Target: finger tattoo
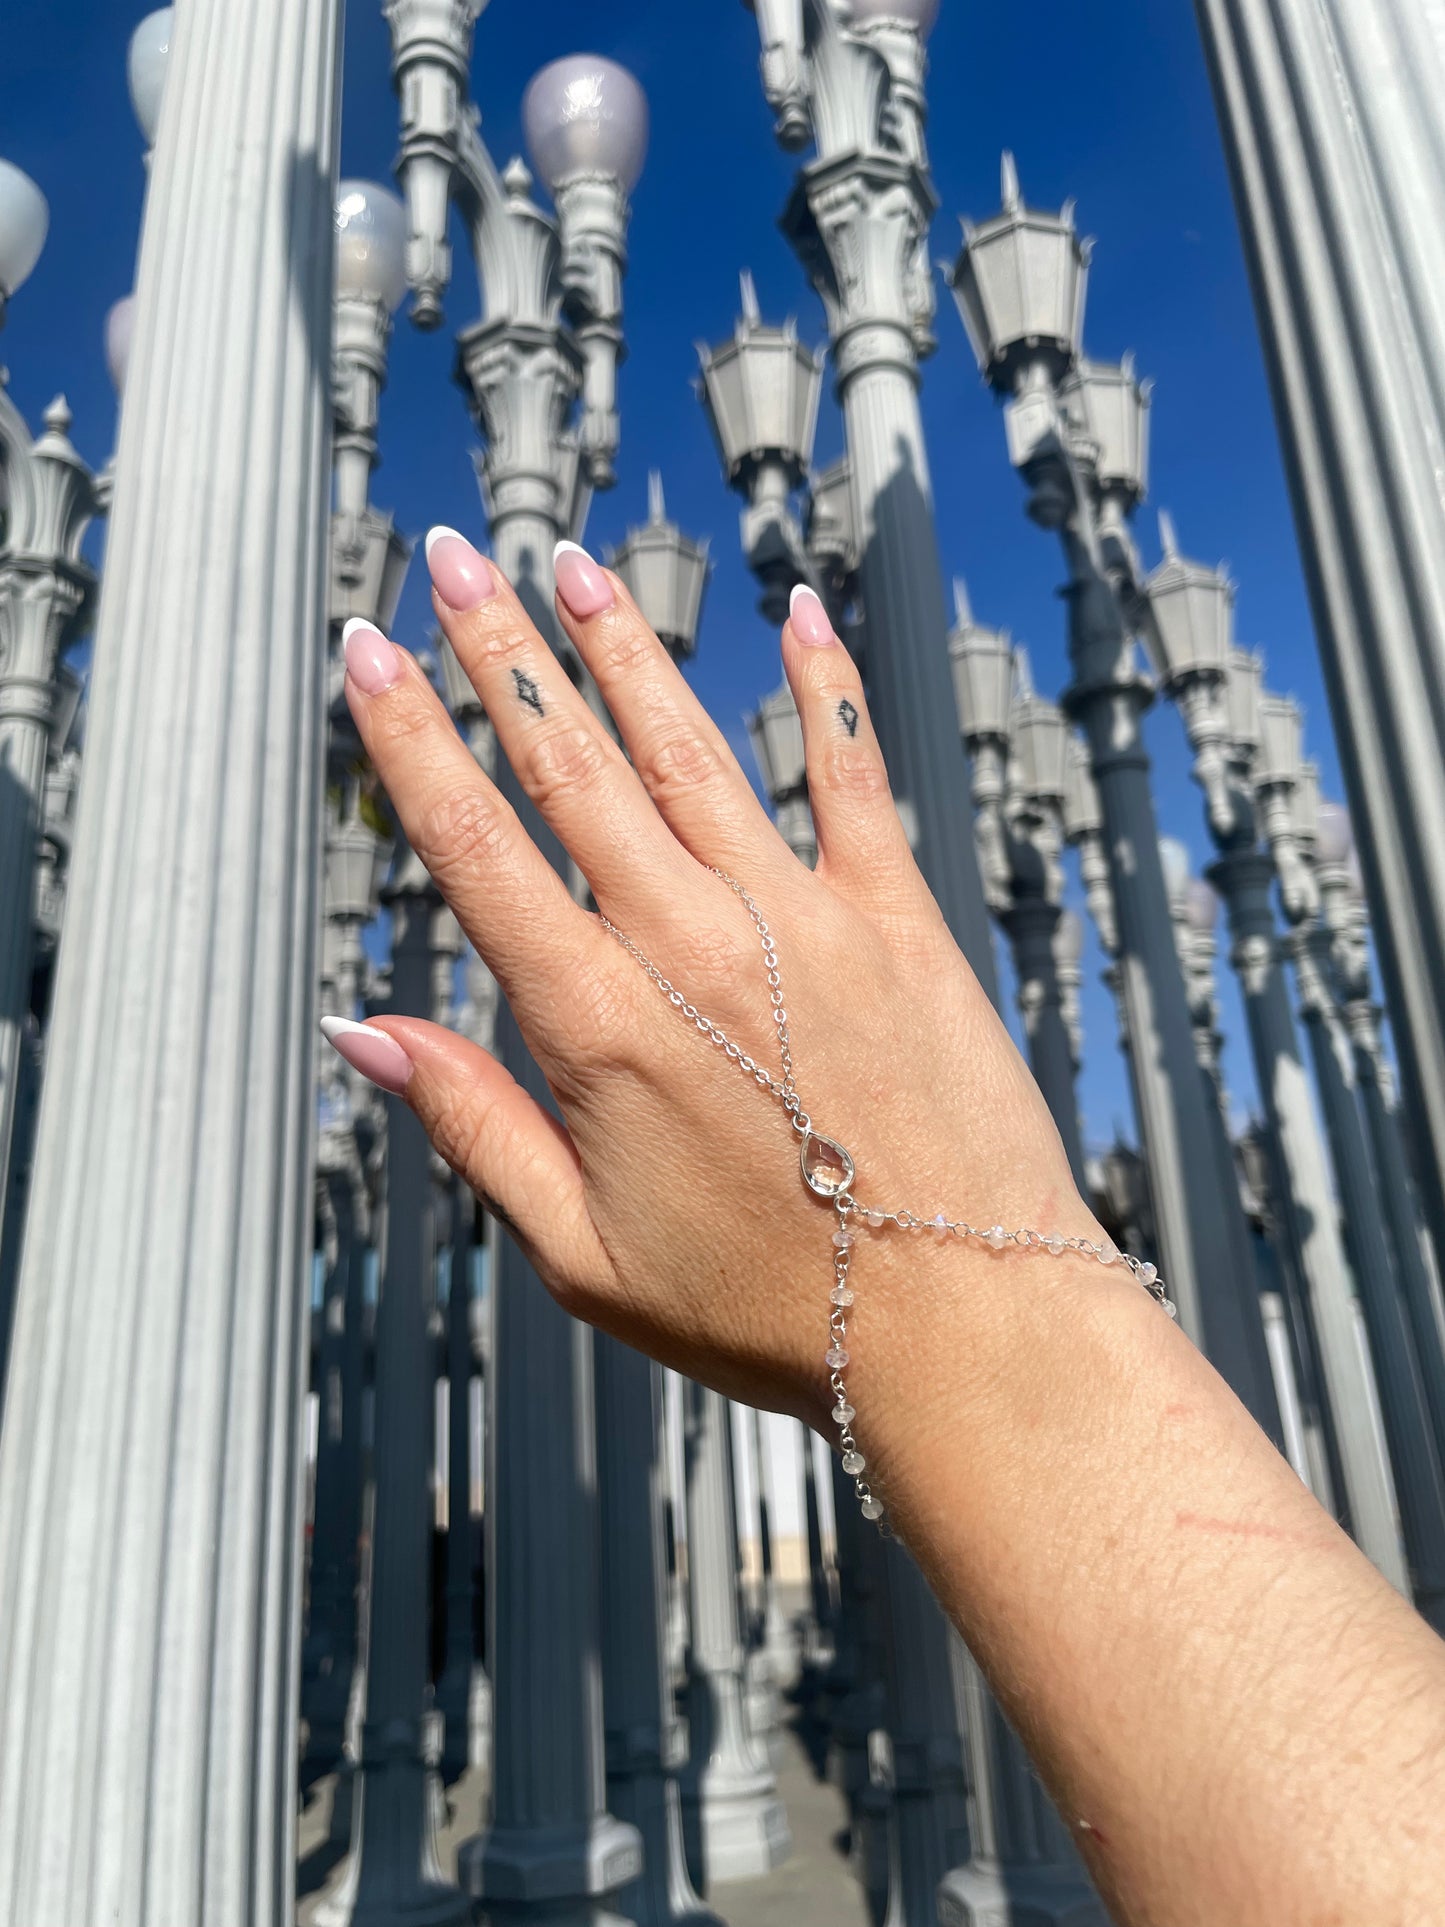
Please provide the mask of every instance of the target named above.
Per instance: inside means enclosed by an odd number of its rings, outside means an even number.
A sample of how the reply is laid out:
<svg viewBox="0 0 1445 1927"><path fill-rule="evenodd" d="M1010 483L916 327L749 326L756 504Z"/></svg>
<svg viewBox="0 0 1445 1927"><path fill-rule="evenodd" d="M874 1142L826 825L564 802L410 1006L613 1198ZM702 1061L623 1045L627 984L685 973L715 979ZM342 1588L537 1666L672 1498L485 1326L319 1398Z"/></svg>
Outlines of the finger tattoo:
<svg viewBox="0 0 1445 1927"><path fill-rule="evenodd" d="M512 673L517 696L523 705L531 709L540 716L545 713L538 685L534 679L519 669L513 668Z"/></svg>
<svg viewBox="0 0 1445 1927"><path fill-rule="evenodd" d="M837 713L851 739L856 736L859 719L859 714L855 706L845 697L840 701Z"/></svg>

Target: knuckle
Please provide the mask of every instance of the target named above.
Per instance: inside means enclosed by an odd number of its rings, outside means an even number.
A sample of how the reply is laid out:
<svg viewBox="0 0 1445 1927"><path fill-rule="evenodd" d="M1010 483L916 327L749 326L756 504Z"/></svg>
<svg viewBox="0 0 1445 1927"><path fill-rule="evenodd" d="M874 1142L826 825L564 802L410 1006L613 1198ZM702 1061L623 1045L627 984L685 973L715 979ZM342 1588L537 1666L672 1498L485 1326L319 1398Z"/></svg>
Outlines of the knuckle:
<svg viewBox="0 0 1445 1927"><path fill-rule="evenodd" d="M886 770L880 758L867 747L849 742L829 746L818 756L816 772L810 775L810 784L837 797L862 803L871 803L889 797L890 789Z"/></svg>
<svg viewBox="0 0 1445 1927"><path fill-rule="evenodd" d="M525 640L525 633L512 614L503 607L493 612L484 604L482 608L456 620L455 634L448 634L459 661L469 675L479 674L516 653Z"/></svg>
<svg viewBox="0 0 1445 1927"><path fill-rule="evenodd" d="M607 625L601 641L600 665L610 677L625 678L639 673L655 664L660 648L656 639L640 620L623 615Z"/></svg>
<svg viewBox="0 0 1445 1927"><path fill-rule="evenodd" d="M508 853L511 835L507 816L499 801L476 788L449 790L430 800L421 812L411 837L415 851L443 891L449 879L467 872L496 867Z"/></svg>
<svg viewBox="0 0 1445 1927"><path fill-rule="evenodd" d="M715 746L694 731L686 731L660 739L639 758L638 769L645 786L653 796L684 795L717 780L722 771L722 761Z"/></svg>
<svg viewBox="0 0 1445 1927"><path fill-rule="evenodd" d="M583 723L553 729L534 741L529 752L529 788L541 808L560 798L589 791L603 776L611 760L598 735Z"/></svg>

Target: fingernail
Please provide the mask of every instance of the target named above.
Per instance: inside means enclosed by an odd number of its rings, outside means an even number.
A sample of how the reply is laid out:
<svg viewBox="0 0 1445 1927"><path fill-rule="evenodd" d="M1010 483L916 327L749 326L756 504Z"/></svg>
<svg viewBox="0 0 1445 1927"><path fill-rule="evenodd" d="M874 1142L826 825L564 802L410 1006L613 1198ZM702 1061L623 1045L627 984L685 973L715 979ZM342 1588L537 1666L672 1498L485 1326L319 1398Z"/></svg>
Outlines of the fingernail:
<svg viewBox="0 0 1445 1927"><path fill-rule="evenodd" d="M412 1062L400 1045L387 1034L370 1026L328 1014L320 1019L320 1027L324 1036L345 1062L383 1090L399 1095L404 1091L414 1068Z"/></svg>
<svg viewBox="0 0 1445 1927"><path fill-rule="evenodd" d="M343 630L343 652L348 676L365 693L372 696L381 694L400 678L403 668L403 659L398 649L371 624L360 618L351 618Z"/></svg>
<svg viewBox="0 0 1445 1927"><path fill-rule="evenodd" d="M428 532L425 543L426 558L434 588L447 607L458 613L470 611L495 594L498 586L496 576L489 562L459 532L444 526L435 526Z"/></svg>
<svg viewBox="0 0 1445 1927"><path fill-rule="evenodd" d="M795 636L802 645L818 647L838 646L839 640L835 633L823 604L815 592L804 584L798 584L792 590L790 600L790 620Z"/></svg>
<svg viewBox="0 0 1445 1927"><path fill-rule="evenodd" d="M582 621L595 616L613 604L615 598L612 584L602 569L584 548L568 540L557 544L554 553L554 570L557 593L572 615Z"/></svg>

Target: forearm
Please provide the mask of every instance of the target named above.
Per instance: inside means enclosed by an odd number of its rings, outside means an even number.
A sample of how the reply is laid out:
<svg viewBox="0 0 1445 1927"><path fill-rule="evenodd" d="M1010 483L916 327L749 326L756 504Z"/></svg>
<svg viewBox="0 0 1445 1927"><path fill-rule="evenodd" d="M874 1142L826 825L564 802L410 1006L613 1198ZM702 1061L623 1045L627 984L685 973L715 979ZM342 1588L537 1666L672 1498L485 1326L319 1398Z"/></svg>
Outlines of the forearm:
<svg viewBox="0 0 1445 1927"><path fill-rule="evenodd" d="M1095 1876L1122 1918L1155 1926L1228 1920L1237 1927L1339 1918L1355 1923L1405 1919L1403 1878L1434 1906L1445 1880L1445 1648L1327 1517L1210 1367L1136 1286L1078 1263L1017 1254L965 1255L913 1245L911 1274L885 1257L854 1322L858 1423L897 1522L1033 1752Z"/></svg>

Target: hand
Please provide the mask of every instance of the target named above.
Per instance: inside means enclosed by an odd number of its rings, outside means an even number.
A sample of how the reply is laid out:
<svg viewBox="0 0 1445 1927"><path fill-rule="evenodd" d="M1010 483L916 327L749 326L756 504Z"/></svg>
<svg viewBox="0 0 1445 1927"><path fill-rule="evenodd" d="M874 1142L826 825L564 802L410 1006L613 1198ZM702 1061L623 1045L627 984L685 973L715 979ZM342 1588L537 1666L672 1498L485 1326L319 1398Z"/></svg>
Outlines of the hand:
<svg viewBox="0 0 1445 1927"><path fill-rule="evenodd" d="M893 802L856 668L809 591L783 633L783 661L802 721L820 861L812 873L785 846L723 739L615 576L572 547L559 554L557 614L617 724L629 762L492 565L448 531L430 542L436 612L526 796L574 859L601 909L700 1010L776 1077L780 1069L761 946L743 905L712 868L737 878L757 901L776 943L800 1096L816 1127L854 1153L859 1198L888 1207L1102 1237L1075 1192L1058 1134L1009 1037L952 940L914 863ZM387 1015L337 1039L362 1067L405 1094L441 1154L509 1225L563 1307L730 1395L825 1422L832 1212L800 1182L797 1135L779 1105L678 1012L541 854L518 813L475 763L413 658L364 627L349 632L347 694L355 720L407 836L500 985L562 1113L560 1123L483 1050L421 1019ZM927 1320L903 1314L920 1281L919 1241L892 1233L859 1252L852 1377L927 1351ZM1018 1291L1042 1268L1108 1282L1096 1267L951 1245L922 1266L940 1290L1007 1268Z"/></svg>

